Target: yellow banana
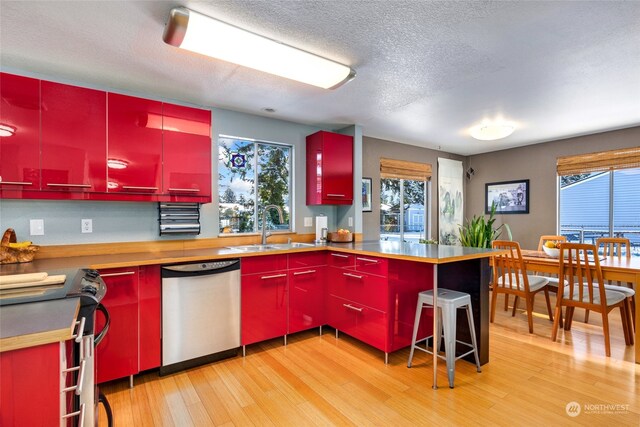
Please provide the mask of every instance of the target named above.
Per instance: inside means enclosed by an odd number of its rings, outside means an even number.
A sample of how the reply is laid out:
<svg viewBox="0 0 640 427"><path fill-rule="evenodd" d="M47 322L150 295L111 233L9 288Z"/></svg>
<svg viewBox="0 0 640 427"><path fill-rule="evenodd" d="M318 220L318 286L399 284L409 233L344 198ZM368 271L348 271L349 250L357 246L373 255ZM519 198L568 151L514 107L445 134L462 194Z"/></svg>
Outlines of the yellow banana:
<svg viewBox="0 0 640 427"><path fill-rule="evenodd" d="M13 243L9 243L9 247L15 249L28 247L28 246L32 245L32 242L30 241L22 241L24 242Z"/></svg>

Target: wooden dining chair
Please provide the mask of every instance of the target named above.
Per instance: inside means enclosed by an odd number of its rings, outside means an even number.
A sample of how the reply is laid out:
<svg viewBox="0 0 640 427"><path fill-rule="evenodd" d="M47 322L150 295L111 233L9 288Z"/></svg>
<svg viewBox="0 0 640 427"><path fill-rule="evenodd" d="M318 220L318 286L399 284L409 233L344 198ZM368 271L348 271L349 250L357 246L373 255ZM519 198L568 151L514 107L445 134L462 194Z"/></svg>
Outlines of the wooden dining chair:
<svg viewBox="0 0 640 427"><path fill-rule="evenodd" d="M616 308L620 308L623 331L626 345L631 345L631 333L628 327L629 323L629 315L624 302L626 298L624 294L613 290L607 290L597 283L603 283L599 260L596 246L591 244L563 243L560 248L559 275L560 279L555 312L555 317L551 340L556 341L559 324L559 319L562 307L566 307L566 314L563 328L568 331L571 327L574 311L576 307L582 308L601 313L606 357L610 357L610 338L608 313Z"/></svg>
<svg viewBox="0 0 640 427"><path fill-rule="evenodd" d="M618 238L604 237L597 239L596 245L599 253L602 249L602 255L605 257L611 257L620 260L624 259L631 260L631 244L629 239L625 238ZM627 309L631 314L631 320L630 329L632 332L635 328L635 320L636 316L635 309L635 291L632 283L628 282L624 283L619 281L615 282L611 280L604 283L605 289L614 290L621 292L627 297ZM588 322L588 310L585 314L585 322Z"/></svg>
<svg viewBox="0 0 640 427"><path fill-rule="evenodd" d="M553 316L548 291L548 281L546 277L526 274L522 257L520 246L517 242L496 240L492 242L492 248L505 250L507 252L493 256L493 288L491 304L490 323L494 322L498 294L512 295L517 298L522 297L526 302L526 307L528 319L529 333L533 333L533 308L535 295L539 292L543 291L545 295L549 319L553 322ZM515 316L515 305L512 315Z"/></svg>

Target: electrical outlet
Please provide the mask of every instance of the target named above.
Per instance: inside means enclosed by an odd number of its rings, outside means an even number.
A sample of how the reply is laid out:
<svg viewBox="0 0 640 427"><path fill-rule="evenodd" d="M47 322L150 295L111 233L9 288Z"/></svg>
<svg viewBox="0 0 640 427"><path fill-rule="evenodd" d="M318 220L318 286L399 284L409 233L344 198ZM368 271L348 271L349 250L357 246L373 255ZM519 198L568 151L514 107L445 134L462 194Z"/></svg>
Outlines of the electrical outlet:
<svg viewBox="0 0 640 427"><path fill-rule="evenodd" d="M42 219L31 219L30 222L30 235L33 236L40 235L44 235L44 220Z"/></svg>
<svg viewBox="0 0 640 427"><path fill-rule="evenodd" d="M304 227L312 227L313 223L313 221L312 217L304 217Z"/></svg>
<svg viewBox="0 0 640 427"><path fill-rule="evenodd" d="M81 232L84 233L92 233L92 219L81 219Z"/></svg>
<svg viewBox="0 0 640 427"><path fill-rule="evenodd" d="M353 217L348 217L348 225L349 227L353 227Z"/></svg>

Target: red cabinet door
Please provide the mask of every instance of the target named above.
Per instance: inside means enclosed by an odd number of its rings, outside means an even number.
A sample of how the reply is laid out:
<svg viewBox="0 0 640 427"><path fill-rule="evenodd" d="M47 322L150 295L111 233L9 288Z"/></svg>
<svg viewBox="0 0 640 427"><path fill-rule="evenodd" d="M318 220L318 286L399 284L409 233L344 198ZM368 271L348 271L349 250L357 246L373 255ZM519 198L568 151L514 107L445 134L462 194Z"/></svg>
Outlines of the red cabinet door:
<svg viewBox="0 0 640 427"><path fill-rule="evenodd" d="M353 140L351 136L321 131L307 137L306 163L307 167L307 205L336 204L352 204L353 200Z"/></svg>
<svg viewBox="0 0 640 427"><path fill-rule="evenodd" d="M99 271L107 287L107 292L102 302L109 312L111 320L109 330L96 349L97 367L97 382L100 383L124 377L138 373L138 339L139 335L138 320L138 305L139 285L137 268L126 268L122 269L112 269ZM103 315L97 314L96 331L102 330L104 323Z"/></svg>
<svg viewBox="0 0 640 427"><path fill-rule="evenodd" d="M389 303L389 295L386 277L381 277L339 268L330 268L328 278L328 294L334 295L363 304L376 309L387 311Z"/></svg>
<svg viewBox="0 0 640 427"><path fill-rule="evenodd" d="M45 81L41 81L42 116L42 139L41 152L42 190L106 192L106 92Z"/></svg>
<svg viewBox="0 0 640 427"><path fill-rule="evenodd" d="M107 192L133 193L153 195L160 193L162 175L162 103L155 101L117 94L108 93L108 115Z"/></svg>
<svg viewBox="0 0 640 427"><path fill-rule="evenodd" d="M287 331L287 309L288 305L287 288L287 270L283 270L251 275L243 275L241 279L241 316L242 346L273 338L286 335Z"/></svg>
<svg viewBox="0 0 640 427"><path fill-rule="evenodd" d="M161 363L161 286L160 265L139 266L139 370L142 371L159 367Z"/></svg>
<svg viewBox="0 0 640 427"><path fill-rule="evenodd" d="M334 295L329 295L327 299L327 323L338 330L358 339L383 351L389 352L387 344L387 337L389 329L387 322L387 317L386 313L349 300L338 297Z"/></svg>
<svg viewBox="0 0 640 427"><path fill-rule="evenodd" d="M39 190L40 184L40 80L4 73L0 73L0 136L0 172L0 196L22 198L22 190Z"/></svg>
<svg viewBox="0 0 640 427"><path fill-rule="evenodd" d="M172 195L171 201L189 200L193 201L193 197L204 198L198 201L211 202L211 111L169 104L165 103L163 107L163 188L162 193Z"/></svg>
<svg viewBox="0 0 640 427"><path fill-rule="evenodd" d="M286 254L282 254L278 255L272 255L241 258L241 275L264 273L282 270L287 270L288 258Z"/></svg>
<svg viewBox="0 0 640 427"><path fill-rule="evenodd" d="M57 342L48 344L0 353L0 426L53 426L60 425L61 407L60 361L61 343Z"/></svg>
<svg viewBox="0 0 640 427"><path fill-rule="evenodd" d="M312 328L318 327L324 324L325 275L326 267L320 266L314 266L314 267L289 270L289 305L288 328L289 333L293 333Z"/></svg>

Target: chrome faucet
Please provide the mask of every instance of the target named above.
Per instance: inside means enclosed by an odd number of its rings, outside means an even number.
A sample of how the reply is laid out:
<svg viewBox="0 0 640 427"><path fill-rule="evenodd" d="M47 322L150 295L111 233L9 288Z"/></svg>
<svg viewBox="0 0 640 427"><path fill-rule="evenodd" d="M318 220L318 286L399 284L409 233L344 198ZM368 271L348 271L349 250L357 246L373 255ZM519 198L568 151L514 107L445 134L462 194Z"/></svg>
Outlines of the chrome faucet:
<svg viewBox="0 0 640 427"><path fill-rule="evenodd" d="M276 209L279 215L279 218L281 225L284 221L282 208L274 204L265 206L263 211L262 226L262 233L261 244L265 246L267 242L267 238L272 234L266 230L266 222L267 213L269 209Z"/></svg>

